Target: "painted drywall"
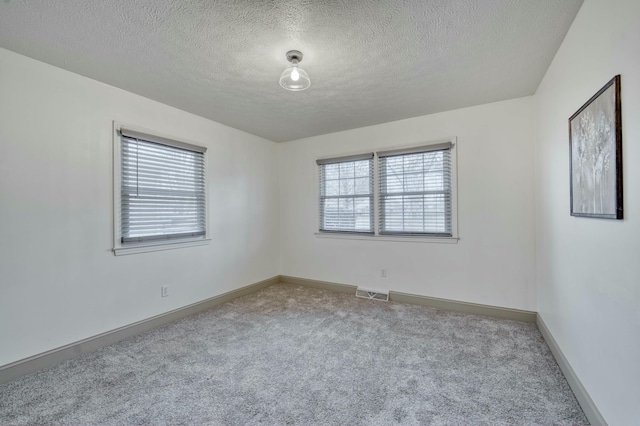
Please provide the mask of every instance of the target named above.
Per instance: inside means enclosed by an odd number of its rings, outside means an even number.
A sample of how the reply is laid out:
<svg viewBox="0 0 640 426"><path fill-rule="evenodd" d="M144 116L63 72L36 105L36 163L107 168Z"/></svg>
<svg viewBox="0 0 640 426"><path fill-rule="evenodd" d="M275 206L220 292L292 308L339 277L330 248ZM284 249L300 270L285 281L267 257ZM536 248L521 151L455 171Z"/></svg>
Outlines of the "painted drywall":
<svg viewBox="0 0 640 426"><path fill-rule="evenodd" d="M277 174L273 166L276 161L277 149L274 143L5 50L0 49L0 340L0 366L5 364L202 300L277 275L277 256L272 244L277 238ZM139 126L207 146L211 243L205 246L116 257L112 252L112 120ZM160 285L170 285L170 297L160 298Z"/></svg>
<svg viewBox="0 0 640 426"><path fill-rule="evenodd" d="M531 97L522 98L283 143L279 146L281 243L280 274L410 293L421 295L535 311L533 170L533 101ZM316 159L419 144L452 136L457 137L458 199L458 226L460 239L457 244L422 243L320 238L313 234L318 231L318 187ZM387 278L380 278L381 268L387 269Z"/></svg>
<svg viewBox="0 0 640 426"><path fill-rule="evenodd" d="M536 195L538 310L558 344L606 421L611 425L640 424L640 362L640 167L640 56L640 3L636 0L586 0L535 95L536 127ZM624 215L623 221L571 217L569 201L569 171L568 118L617 73L621 75L622 95Z"/></svg>

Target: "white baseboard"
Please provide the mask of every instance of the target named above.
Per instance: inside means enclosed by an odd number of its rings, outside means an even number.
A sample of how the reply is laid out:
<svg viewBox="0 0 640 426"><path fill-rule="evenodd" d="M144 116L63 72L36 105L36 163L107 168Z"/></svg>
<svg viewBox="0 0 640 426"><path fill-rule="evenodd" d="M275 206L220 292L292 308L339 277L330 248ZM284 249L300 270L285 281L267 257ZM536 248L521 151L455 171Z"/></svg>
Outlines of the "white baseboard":
<svg viewBox="0 0 640 426"><path fill-rule="evenodd" d="M554 357L565 377L591 425L606 426L607 424L604 418L593 401L569 362L541 317L538 313L536 322L539 330L543 336Z"/></svg>

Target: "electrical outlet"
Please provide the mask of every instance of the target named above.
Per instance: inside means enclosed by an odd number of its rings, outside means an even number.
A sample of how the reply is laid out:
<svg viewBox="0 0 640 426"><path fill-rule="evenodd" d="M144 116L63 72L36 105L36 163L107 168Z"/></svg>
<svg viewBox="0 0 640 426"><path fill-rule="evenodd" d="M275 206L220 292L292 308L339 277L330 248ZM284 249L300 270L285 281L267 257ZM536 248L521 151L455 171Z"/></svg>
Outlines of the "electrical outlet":
<svg viewBox="0 0 640 426"><path fill-rule="evenodd" d="M169 286L167 285L163 285L165 286L161 286L161 297L168 297L169 295Z"/></svg>
<svg viewBox="0 0 640 426"><path fill-rule="evenodd" d="M387 270L388 269L384 268L380 270L380 277L384 277L383 278L387 277Z"/></svg>

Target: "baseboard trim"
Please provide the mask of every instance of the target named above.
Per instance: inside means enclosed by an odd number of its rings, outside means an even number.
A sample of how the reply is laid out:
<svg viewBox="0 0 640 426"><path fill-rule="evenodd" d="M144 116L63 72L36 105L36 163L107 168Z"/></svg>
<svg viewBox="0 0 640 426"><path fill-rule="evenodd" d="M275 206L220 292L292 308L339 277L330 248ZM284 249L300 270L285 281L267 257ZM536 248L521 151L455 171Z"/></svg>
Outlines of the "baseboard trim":
<svg viewBox="0 0 640 426"><path fill-rule="evenodd" d="M289 276L279 275L208 299L125 326L20 360L0 367L0 384L8 382L20 377L55 365L83 354L92 352L138 334L151 330L160 326L211 308L278 283L290 284L323 289L343 293L355 294L357 286ZM388 296L393 301L431 307L446 310L533 323L536 323L590 423L594 425L607 425L606 421L584 387L539 314L534 312L437 298L406 293L390 291Z"/></svg>
<svg viewBox="0 0 640 426"><path fill-rule="evenodd" d="M523 322L535 323L536 319L536 312L488 305L472 303L412 294L392 291L389 294L390 300L405 303L431 307L439 309L470 314L487 316Z"/></svg>
<svg viewBox="0 0 640 426"><path fill-rule="evenodd" d="M581 407L591 425L606 426L607 423L588 393L566 357L562 351L540 315L538 312L536 322L540 332L544 338L554 357L565 377Z"/></svg>
<svg viewBox="0 0 640 426"><path fill-rule="evenodd" d="M393 301L431 307L446 310L494 317L532 323L536 323L536 312L492 306L431 297L399 292L393 291L389 291L389 299ZM281 275L279 280L283 283L318 288L345 293L354 294L358 286L353 285L341 284L304 278Z"/></svg>
<svg viewBox="0 0 640 426"><path fill-rule="evenodd" d="M86 353L92 352L130 337L153 329L168 323L200 312L280 282L279 275L268 279L189 305L125 326L54 349L0 367L0 384L8 382L20 377L52 366Z"/></svg>
<svg viewBox="0 0 640 426"><path fill-rule="evenodd" d="M284 275L280 275L280 282L287 284L297 285L316 288L328 290L336 292L347 293L355 295L356 290L358 286L352 285L342 284L329 282L310 279L288 276Z"/></svg>

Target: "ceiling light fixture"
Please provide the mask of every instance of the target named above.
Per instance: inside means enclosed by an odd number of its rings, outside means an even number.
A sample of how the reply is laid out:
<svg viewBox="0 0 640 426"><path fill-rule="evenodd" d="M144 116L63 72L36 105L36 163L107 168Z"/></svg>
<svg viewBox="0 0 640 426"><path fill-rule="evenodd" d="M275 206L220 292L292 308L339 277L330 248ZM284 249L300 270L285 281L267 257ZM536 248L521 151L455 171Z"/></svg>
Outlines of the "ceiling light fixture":
<svg viewBox="0 0 640 426"><path fill-rule="evenodd" d="M287 52L286 56L288 61L293 65L285 69L281 75L279 80L280 86L289 91L300 91L305 90L310 87L311 82L309 76L306 71L305 71L297 65L302 59L303 55L300 51L292 50Z"/></svg>

